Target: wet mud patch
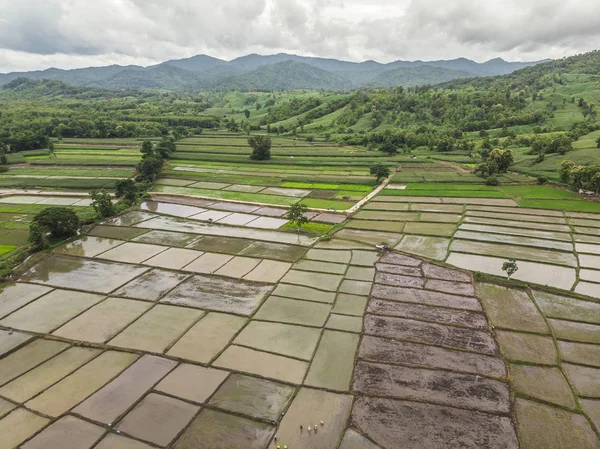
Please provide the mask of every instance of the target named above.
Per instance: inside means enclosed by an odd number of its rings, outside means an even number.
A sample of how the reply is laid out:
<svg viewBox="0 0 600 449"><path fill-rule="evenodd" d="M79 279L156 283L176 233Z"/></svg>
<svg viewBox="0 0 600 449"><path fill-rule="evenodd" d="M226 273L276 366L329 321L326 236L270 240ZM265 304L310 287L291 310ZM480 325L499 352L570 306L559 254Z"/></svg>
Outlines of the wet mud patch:
<svg viewBox="0 0 600 449"><path fill-rule="evenodd" d="M258 283L232 279L225 279L211 276L195 275L177 287L164 297L160 302L216 311L225 312L248 316L252 314L273 289L272 285Z"/></svg>

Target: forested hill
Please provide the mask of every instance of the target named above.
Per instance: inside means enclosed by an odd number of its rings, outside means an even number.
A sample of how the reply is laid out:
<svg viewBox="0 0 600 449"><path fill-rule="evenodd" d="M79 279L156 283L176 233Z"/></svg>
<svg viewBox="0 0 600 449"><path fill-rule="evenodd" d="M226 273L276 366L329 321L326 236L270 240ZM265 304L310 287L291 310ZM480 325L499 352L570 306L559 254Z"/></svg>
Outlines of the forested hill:
<svg viewBox="0 0 600 449"><path fill-rule="evenodd" d="M549 77L562 74L577 74L600 75L600 50L596 50L591 52L555 60L542 62L538 64L524 68L502 76L482 77L473 77L454 80L450 82L441 84L441 87L446 87L457 88L464 87L489 88L511 87L511 88L531 86L541 83L547 83Z"/></svg>
<svg viewBox="0 0 600 449"><path fill-rule="evenodd" d="M264 56L252 54L226 62L203 54L191 58L169 61L149 67L131 66L112 66L65 70L54 68L40 71L0 74L0 86L19 78L27 78L35 80L51 79L79 86L96 87L116 90L127 89L161 89L185 91L280 91L294 89L332 90L349 90L371 87L411 86L438 83L467 77L500 75L509 73L538 62L508 62L498 58L482 63L478 63L464 58L435 61L396 61L386 64L370 61L357 63L332 59L305 57L287 54L268 55Z"/></svg>

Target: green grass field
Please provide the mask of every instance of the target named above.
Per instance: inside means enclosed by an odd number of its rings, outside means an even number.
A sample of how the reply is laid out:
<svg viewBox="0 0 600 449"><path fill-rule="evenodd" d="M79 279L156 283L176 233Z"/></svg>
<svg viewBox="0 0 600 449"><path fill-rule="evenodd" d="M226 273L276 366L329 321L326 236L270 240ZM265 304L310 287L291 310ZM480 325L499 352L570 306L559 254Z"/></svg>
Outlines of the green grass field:
<svg viewBox="0 0 600 449"><path fill-rule="evenodd" d="M499 190L514 198L518 198L533 199L538 198L555 199L580 199L581 197L574 193L561 189L548 186L504 186L499 188Z"/></svg>
<svg viewBox="0 0 600 449"><path fill-rule="evenodd" d="M26 178L10 176L0 176L0 187L5 188L32 188L36 187L43 188L70 189L81 190L102 189L100 188L111 189L115 189L116 180L97 178L74 179L72 178Z"/></svg>
<svg viewBox="0 0 600 449"><path fill-rule="evenodd" d="M230 200L250 202L261 203L273 205L290 205L298 202L298 198L270 195L239 192L220 190L213 190L193 188L169 186L155 186L153 191L157 192L184 195Z"/></svg>
<svg viewBox="0 0 600 449"><path fill-rule="evenodd" d="M7 245L0 245L0 255L3 255L11 252L17 248L17 246Z"/></svg>
<svg viewBox="0 0 600 449"><path fill-rule="evenodd" d="M518 201L519 207L545 209L570 211L583 212L600 213L600 202L595 202L583 200L553 200L527 199Z"/></svg>
<svg viewBox="0 0 600 449"><path fill-rule="evenodd" d="M382 192L383 195L398 196L414 196L437 197L453 197L476 198L508 198L508 195L496 190L484 191L486 190L459 190L447 189L431 190L427 189L419 190L404 190L384 189Z"/></svg>
<svg viewBox="0 0 600 449"><path fill-rule="evenodd" d="M325 209L341 210L345 210L351 208L355 203L345 201L329 200L324 200L311 198L307 198L300 201L300 202L310 208Z"/></svg>

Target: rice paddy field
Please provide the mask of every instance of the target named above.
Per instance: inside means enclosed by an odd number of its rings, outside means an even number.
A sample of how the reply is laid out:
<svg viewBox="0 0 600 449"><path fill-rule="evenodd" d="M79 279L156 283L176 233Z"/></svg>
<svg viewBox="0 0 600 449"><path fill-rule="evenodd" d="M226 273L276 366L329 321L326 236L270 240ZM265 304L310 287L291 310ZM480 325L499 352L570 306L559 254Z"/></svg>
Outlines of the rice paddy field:
<svg viewBox="0 0 600 449"><path fill-rule="evenodd" d="M156 194L137 209L106 220L22 266L14 282L0 289L0 448L152 449L232 448L237 449L300 448L383 449L439 447L528 449L593 448L598 446L600 316L598 251L600 234L597 215L521 208L515 199L388 195L385 190L352 215L313 211L312 222L330 225L327 238L286 229L286 208ZM532 287L472 276L472 271L498 272L502 260L516 256L520 269L514 277L535 283ZM423 441L444 441L444 445L423 446ZM390 251L376 248L384 242Z"/></svg>
<svg viewBox="0 0 600 449"><path fill-rule="evenodd" d="M94 189L114 189L116 181L133 176L135 170L135 166L140 160L139 146L142 141L130 139L117 140L113 139L66 139L55 143L55 148L53 154L47 150L25 151L17 154L23 158L10 164L8 171L0 174L0 189L46 189L66 191L79 191L88 192Z"/></svg>
<svg viewBox="0 0 600 449"><path fill-rule="evenodd" d="M89 192L96 189L114 190L116 181L133 176L140 157L138 146L142 142L131 140L110 141L104 140L67 139L56 143L54 153L50 154L48 150L26 151L9 156L19 155L22 159L9 160L9 170L0 174L0 258L8 257L14 251L27 243L29 225L35 215L47 207L60 206L73 207L80 217L87 220L94 216L88 197Z"/></svg>
<svg viewBox="0 0 600 449"><path fill-rule="evenodd" d="M215 132L180 141L147 199L136 208L86 228L84 233L26 261L0 290L0 449L33 448L116 449L187 448L267 449L271 448L420 449L439 447L529 449L599 448L600 437L600 203L550 185L533 185L531 177L509 173L491 187L462 167L441 162L400 156L384 159L370 150L274 137L272 159L267 164L249 161L245 136ZM83 216L92 212L85 193L131 176L140 141L129 139L114 141L66 139L56 146L54 155L27 154L0 177L0 251L5 257L26 242L28 223L44 207L68 206ZM288 206L300 201L310 207L308 224L299 232L287 221ZM385 188L378 192L368 167L381 160L394 174ZM519 268L510 282L503 280L502 264L513 257Z"/></svg>
<svg viewBox="0 0 600 449"><path fill-rule="evenodd" d="M379 240L404 252L440 261L465 269L503 276L502 265L508 258L516 258L520 267L514 278L600 298L600 204L583 200L565 191L545 186L511 186L478 190L445 191L442 186L430 185L431 190L412 189L410 184L405 190L385 190L354 215L341 232L352 234L361 242L361 234L371 241ZM559 201L563 210L545 209L541 207ZM462 192L468 193L464 197L458 196ZM482 194L471 195L474 191Z"/></svg>
<svg viewBox="0 0 600 449"><path fill-rule="evenodd" d="M250 149L247 142L247 136L212 132L177 142L177 150L172 156L154 190L158 193L172 194L277 205L290 205L299 201L311 208L339 210L349 209L373 190L375 182L368 169L377 162L394 168L400 160L408 160L408 157L383 158L381 153L360 148L333 146L323 141L309 143L304 140L272 136L272 158L268 161L254 162L249 159Z"/></svg>

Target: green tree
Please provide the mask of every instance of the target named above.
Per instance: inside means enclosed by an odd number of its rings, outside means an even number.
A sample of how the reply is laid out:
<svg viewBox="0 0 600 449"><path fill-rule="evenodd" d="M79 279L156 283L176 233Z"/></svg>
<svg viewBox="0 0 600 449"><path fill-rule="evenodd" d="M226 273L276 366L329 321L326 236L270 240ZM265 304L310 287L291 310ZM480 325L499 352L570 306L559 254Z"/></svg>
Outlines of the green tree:
<svg viewBox="0 0 600 449"><path fill-rule="evenodd" d="M573 161L567 160L565 160L561 162L559 170L559 178L561 182L565 184L569 184L571 181L571 174L572 170L576 165Z"/></svg>
<svg viewBox="0 0 600 449"><path fill-rule="evenodd" d="M163 162L161 159L154 157L149 157L144 159L137 165L137 169L138 175L135 179L140 182L149 181L153 181L159 176L162 166Z"/></svg>
<svg viewBox="0 0 600 449"><path fill-rule="evenodd" d="M164 139L157 144L154 150L156 155L164 159L168 158L172 153L176 151L176 144L168 139Z"/></svg>
<svg viewBox="0 0 600 449"><path fill-rule="evenodd" d="M142 158L146 158L155 156L154 155L154 147L153 143L149 140L145 140L142 144L140 151L142 154Z"/></svg>
<svg viewBox="0 0 600 449"><path fill-rule="evenodd" d="M37 221L33 221L30 223L29 230L28 243L29 243L33 251L40 251L48 247L48 240L46 235L46 231Z"/></svg>
<svg viewBox="0 0 600 449"><path fill-rule="evenodd" d="M600 137L598 137L597 141L596 139L597 148L600 148Z"/></svg>
<svg viewBox="0 0 600 449"><path fill-rule="evenodd" d="M512 275L517 272L519 268L515 259L509 259L508 261L503 263L502 270L503 271L507 273L507 277L509 281Z"/></svg>
<svg viewBox="0 0 600 449"><path fill-rule="evenodd" d="M300 232L300 228L309 221L306 215L308 208L306 205L299 203L294 203L290 208L287 215L287 218L293 225L297 226L298 236Z"/></svg>
<svg viewBox="0 0 600 449"><path fill-rule="evenodd" d="M271 141L269 137L261 136L253 136L248 139L249 144L253 150L250 159L255 160L266 160L270 159L271 155L270 151L271 147Z"/></svg>
<svg viewBox="0 0 600 449"><path fill-rule="evenodd" d="M251 113L250 112L247 108L245 111L244 109L244 114L247 120L248 119L249 119Z"/></svg>
<svg viewBox="0 0 600 449"><path fill-rule="evenodd" d="M377 182L380 183L391 174L390 170L388 167L381 164L378 164L371 167L370 168L370 173L371 175L376 177Z"/></svg>
<svg viewBox="0 0 600 449"><path fill-rule="evenodd" d="M380 147L380 151L381 151L391 156L397 153L397 147L391 143L390 142L386 142Z"/></svg>
<svg viewBox="0 0 600 449"><path fill-rule="evenodd" d="M512 151L508 150L494 149L490 153L486 162L495 164L499 173L503 173L507 172L509 168L514 162Z"/></svg>
<svg viewBox="0 0 600 449"><path fill-rule="evenodd" d="M188 129L184 126L177 126L172 132L174 139L177 140L184 138L188 136Z"/></svg>
<svg viewBox="0 0 600 449"><path fill-rule="evenodd" d="M596 193L596 195L597 197L600 191L600 171L597 171L592 177L591 182L592 188L594 188Z"/></svg>
<svg viewBox="0 0 600 449"><path fill-rule="evenodd" d="M110 194L104 189L100 191L93 190L91 193L92 202L91 205L97 213L98 217L103 218L114 216L116 212Z"/></svg>
<svg viewBox="0 0 600 449"><path fill-rule="evenodd" d="M446 152L453 151L455 148L455 141L456 140L451 137L447 136L442 136L437 139L436 143L437 151L442 152Z"/></svg>
<svg viewBox="0 0 600 449"><path fill-rule="evenodd" d="M138 187L134 180L130 179L123 179L116 182L116 189L115 196L118 198L123 198L127 203L131 205L135 203L137 199L138 193Z"/></svg>
<svg viewBox="0 0 600 449"><path fill-rule="evenodd" d="M42 230L47 229L53 237L60 238L70 237L77 234L80 225L80 221L77 215L72 209L64 207L55 207L51 208L46 208L37 214L32 221L37 223Z"/></svg>

